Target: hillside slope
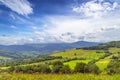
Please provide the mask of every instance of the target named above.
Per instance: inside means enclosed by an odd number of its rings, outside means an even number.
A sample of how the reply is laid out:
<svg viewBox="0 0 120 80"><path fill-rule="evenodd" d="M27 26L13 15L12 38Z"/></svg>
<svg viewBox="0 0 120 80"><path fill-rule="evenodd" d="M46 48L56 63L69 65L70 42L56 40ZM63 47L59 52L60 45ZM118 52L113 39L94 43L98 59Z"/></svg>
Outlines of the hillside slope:
<svg viewBox="0 0 120 80"><path fill-rule="evenodd" d="M79 41L80 42L70 43L53 43L39 44L31 44L17 45L10 45L6 46L4 45L0 45L0 56L8 57L12 58L10 57L14 58L18 58L18 59L22 57L34 57L36 56L48 54L61 51L68 49L70 49L82 47L86 47L98 45L100 43L95 42L91 42ZM6 52L1 52L3 51L8 51ZM3 54L4 53L6 54Z"/></svg>

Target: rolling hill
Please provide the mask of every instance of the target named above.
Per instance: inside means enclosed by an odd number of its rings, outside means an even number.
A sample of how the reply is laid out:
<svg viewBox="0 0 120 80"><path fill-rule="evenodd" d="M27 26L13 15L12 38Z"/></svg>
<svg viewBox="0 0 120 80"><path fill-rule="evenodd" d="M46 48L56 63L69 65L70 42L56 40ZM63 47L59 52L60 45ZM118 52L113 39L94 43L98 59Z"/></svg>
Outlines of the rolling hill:
<svg viewBox="0 0 120 80"><path fill-rule="evenodd" d="M74 71L76 64L81 62L87 64L93 64L91 65L95 64L97 66L101 73L103 73L103 74L107 72L107 69L112 69L107 67L109 66L112 61L116 61L120 60L120 53L119 55L120 48L118 47L115 46L117 45L112 46L107 46L110 45L111 45L111 42L107 43L101 44L100 45L92 47L91 49L91 47L81 48L75 48L70 50L66 50L59 52L57 52L45 55L29 58L24 59L22 60L9 62L4 64L5 63L1 63L0 65L0 69L3 70L8 70L11 66L20 67L26 68L42 65L48 65L52 70L53 65L52 64L56 61L60 61L64 64L62 65L69 65L70 69L73 71ZM102 45L106 45L107 49L104 49L98 48ZM112 44L113 45L113 41ZM117 43L116 41L115 43Z"/></svg>
<svg viewBox="0 0 120 80"><path fill-rule="evenodd" d="M61 51L69 49L77 48L86 47L95 46L99 44L100 43L94 42L90 42L82 41L78 41L80 42L70 43L52 43L38 44L31 44L17 45L0 45L0 56L7 57L15 59L19 59L27 57L35 57L35 56L48 54Z"/></svg>

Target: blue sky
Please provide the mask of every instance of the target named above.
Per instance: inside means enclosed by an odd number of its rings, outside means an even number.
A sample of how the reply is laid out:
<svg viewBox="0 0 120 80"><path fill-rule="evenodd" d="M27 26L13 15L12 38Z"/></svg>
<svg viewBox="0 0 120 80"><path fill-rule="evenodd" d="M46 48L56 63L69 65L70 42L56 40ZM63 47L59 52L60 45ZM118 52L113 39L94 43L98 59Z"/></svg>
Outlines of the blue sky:
<svg viewBox="0 0 120 80"><path fill-rule="evenodd" d="M119 37L120 31L120 14L119 16L120 10L120 4L119 0L0 0L0 44L9 45L15 44L36 43L52 43L67 42L86 41L105 42L109 41L120 40L120 35Z"/></svg>

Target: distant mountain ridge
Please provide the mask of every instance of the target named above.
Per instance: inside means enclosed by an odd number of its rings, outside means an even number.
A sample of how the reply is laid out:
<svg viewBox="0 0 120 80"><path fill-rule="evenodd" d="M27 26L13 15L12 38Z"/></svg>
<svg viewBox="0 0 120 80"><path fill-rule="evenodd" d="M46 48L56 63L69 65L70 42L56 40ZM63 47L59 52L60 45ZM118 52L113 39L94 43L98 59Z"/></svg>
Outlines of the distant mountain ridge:
<svg viewBox="0 0 120 80"><path fill-rule="evenodd" d="M82 41L77 41L79 42L69 43L52 43L38 44L31 44L17 45L10 45L6 46L4 45L0 45L0 50L6 50L12 52L14 52L19 55L21 54L22 55L26 55L27 53L28 56L32 54L34 56L35 53L37 53L36 56L38 55L42 55L51 53L61 51L68 49L79 48L86 47L95 46L101 43L96 42L92 42ZM28 53L30 52L34 52L34 54L32 53ZM0 56L2 55L1 53ZM5 57L7 57L6 55ZM10 54L11 56L11 53Z"/></svg>

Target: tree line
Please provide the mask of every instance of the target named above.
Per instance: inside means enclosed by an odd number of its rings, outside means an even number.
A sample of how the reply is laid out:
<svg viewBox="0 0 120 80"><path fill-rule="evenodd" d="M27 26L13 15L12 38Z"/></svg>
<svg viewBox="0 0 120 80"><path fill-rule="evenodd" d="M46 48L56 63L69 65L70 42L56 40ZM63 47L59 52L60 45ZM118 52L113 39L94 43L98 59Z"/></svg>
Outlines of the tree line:
<svg viewBox="0 0 120 80"><path fill-rule="evenodd" d="M22 66L12 66L6 71L10 72L14 72L19 73L19 72L24 73L62 73L66 74L77 73L90 73L99 74L100 72L100 71L97 65L92 63L90 63L86 64L82 62L78 63L76 63L76 67L75 65L74 70L71 70L69 66L70 65L64 65L63 62L59 61L55 61L51 64L53 65L42 64L36 65Z"/></svg>

